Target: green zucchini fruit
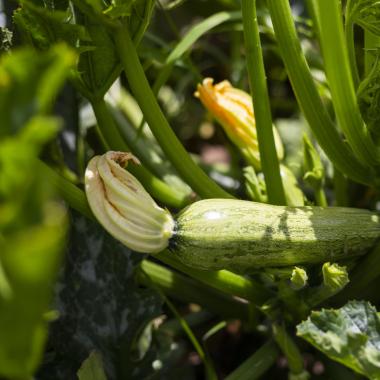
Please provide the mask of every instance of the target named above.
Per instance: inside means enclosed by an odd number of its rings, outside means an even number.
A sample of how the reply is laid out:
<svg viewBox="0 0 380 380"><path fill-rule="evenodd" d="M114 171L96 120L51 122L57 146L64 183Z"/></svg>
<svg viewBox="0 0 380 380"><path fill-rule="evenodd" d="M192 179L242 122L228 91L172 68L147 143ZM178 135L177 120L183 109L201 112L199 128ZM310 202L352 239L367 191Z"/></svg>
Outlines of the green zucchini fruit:
<svg viewBox="0 0 380 380"><path fill-rule="evenodd" d="M276 206L248 201L220 199L209 199L196 202L184 209L176 218L174 233L169 242L169 250L180 260L187 265L202 269L227 269L242 272L261 267L298 265L340 260L366 253L375 243L380 236L379 215L366 210L349 208L295 207Z"/></svg>
<svg viewBox="0 0 380 380"><path fill-rule="evenodd" d="M379 214L364 210L349 208L295 207L276 206L248 201L224 199L209 199L196 202L187 207L173 219L168 210L159 207L135 178L123 168L129 161L134 162L134 157L130 153L116 152L109 152L102 156L93 157L87 168L85 180L87 197L92 211L102 225L117 239L135 251L154 254L166 248L179 260L189 266L206 270L226 269L243 273L262 267L274 267L317 263L329 261L333 262L364 254L374 245L380 236Z"/></svg>

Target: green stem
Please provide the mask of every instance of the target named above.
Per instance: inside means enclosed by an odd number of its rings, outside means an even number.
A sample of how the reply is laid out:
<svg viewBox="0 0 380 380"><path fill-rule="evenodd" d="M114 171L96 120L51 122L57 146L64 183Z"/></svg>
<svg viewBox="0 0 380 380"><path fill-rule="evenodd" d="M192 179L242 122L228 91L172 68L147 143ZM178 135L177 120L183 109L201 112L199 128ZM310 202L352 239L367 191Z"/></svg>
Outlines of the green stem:
<svg viewBox="0 0 380 380"><path fill-rule="evenodd" d="M148 192L155 198L167 205L172 207L181 208L187 204L189 200L184 196L173 190L167 185L148 171L147 169L139 165L130 165L128 169L143 185ZM122 138L104 99L100 99L92 99L91 102L97 121L101 133L112 150L125 151L131 151Z"/></svg>
<svg viewBox="0 0 380 380"><path fill-rule="evenodd" d="M243 298L254 303L256 305L262 305L272 294L263 286L255 281L228 271L227 270L213 271L207 271L197 270L186 266L176 260L169 251L167 250L155 255L156 258L168 265L202 282L225 293Z"/></svg>
<svg viewBox="0 0 380 380"><path fill-rule="evenodd" d="M317 205L323 207L327 207L328 205L323 187L321 186L314 189L314 193L316 204Z"/></svg>
<svg viewBox="0 0 380 380"><path fill-rule="evenodd" d="M76 210L86 217L90 219L94 219L92 212L87 202L87 199L83 191L81 190L69 181L61 176L57 173L45 163L39 160L38 165L39 168L45 175L52 184L56 190L59 195L67 202L70 207Z"/></svg>
<svg viewBox="0 0 380 380"><path fill-rule="evenodd" d="M320 31L320 28L316 10L316 5L315 1L317 0L306 0L306 5L308 13L313 23L313 24L314 31L319 40Z"/></svg>
<svg viewBox="0 0 380 380"><path fill-rule="evenodd" d="M364 30L364 37L365 49L364 54L365 72L365 76L367 76L371 70L375 61L376 57L375 51L380 47L380 37L374 34L367 30Z"/></svg>
<svg viewBox="0 0 380 380"><path fill-rule="evenodd" d="M274 139L271 113L264 65L256 11L256 0L242 0L242 11L248 73L255 113L257 136L259 145L260 159L265 180L269 204L286 205L286 200L280 173L280 171Z"/></svg>
<svg viewBox="0 0 380 380"><path fill-rule="evenodd" d="M341 10L341 6L339 0L319 0L317 8L320 25L320 41L324 58L326 75L328 80L331 92L332 100L339 125L356 156L364 165L371 166L379 165L379 154L364 123L357 103L354 82L352 78L348 54L344 39Z"/></svg>
<svg viewBox="0 0 380 380"><path fill-rule="evenodd" d="M129 33L128 27L124 26L115 30L114 35L116 46L120 56L129 84L134 95L140 106L146 120L152 131L166 155L181 176L192 188L196 192L203 198L232 198L232 196L221 188L213 181L195 164L174 133L163 113L151 89L142 67L134 45Z"/></svg>
<svg viewBox="0 0 380 380"><path fill-rule="evenodd" d="M349 15L349 11L351 7L350 4L352 0L347 0L346 6L344 31L346 46L347 46L348 56L351 73L353 80L354 88L357 89L360 81L359 73L356 60L355 46L354 23Z"/></svg>
<svg viewBox="0 0 380 380"><path fill-rule="evenodd" d="M333 182L334 186L335 202L335 206L346 207L350 205L348 193L348 181L346 177L335 167L334 168L334 175Z"/></svg>
<svg viewBox="0 0 380 380"><path fill-rule="evenodd" d="M293 20L290 6L288 0L267 0L268 9L269 8L274 29L281 54L283 59L295 94L298 102L312 130L320 145L332 162L344 173L349 177L358 182L366 184L370 184L373 180L373 175L368 168L361 164L354 156L352 152L342 140L321 99L302 51Z"/></svg>
<svg viewBox="0 0 380 380"><path fill-rule="evenodd" d="M277 346L271 339L262 346L251 356L246 360L235 370L227 376L225 380L253 380L260 379L263 375L275 362L278 356L279 352Z"/></svg>
<svg viewBox="0 0 380 380"><path fill-rule="evenodd" d="M291 373L295 375L300 374L304 372L304 361L298 347L291 336L287 332L283 324L277 323L275 321L272 325L273 336L276 342L287 359L289 368Z"/></svg>
<svg viewBox="0 0 380 380"><path fill-rule="evenodd" d="M217 380L217 376L213 364L200 343L196 337L185 319L181 316L172 302L162 293L160 289L157 289L167 305L176 318L180 324L183 330L192 344L196 352L197 352L205 367L206 377L207 380Z"/></svg>
<svg viewBox="0 0 380 380"><path fill-rule="evenodd" d="M172 189L185 197L191 197L192 191L190 187L181 179L179 177L169 162L165 160L164 155L154 137L150 138L146 138L141 131L137 130L137 125L132 124L118 107L114 107L110 106L110 110L118 129L126 142L131 148L133 153L137 156L144 166L154 174L160 178L166 183L172 187ZM126 103L124 108L130 108Z"/></svg>
<svg viewBox="0 0 380 380"><path fill-rule="evenodd" d="M163 291L167 295L183 302L192 303L196 303L202 306L207 310L227 318L239 318L249 322L250 318L250 312L248 304L239 301L228 295L194 280L179 273L171 270L153 262L145 260L140 263L141 270L137 274L138 283L148 286L150 281ZM149 276L149 282L146 276ZM143 271L145 275L141 275Z"/></svg>
<svg viewBox="0 0 380 380"><path fill-rule="evenodd" d="M334 291L330 288L323 284L318 287L311 289L307 289L311 291L307 294L307 303L309 306L310 310L314 309L316 307L335 295L339 291Z"/></svg>

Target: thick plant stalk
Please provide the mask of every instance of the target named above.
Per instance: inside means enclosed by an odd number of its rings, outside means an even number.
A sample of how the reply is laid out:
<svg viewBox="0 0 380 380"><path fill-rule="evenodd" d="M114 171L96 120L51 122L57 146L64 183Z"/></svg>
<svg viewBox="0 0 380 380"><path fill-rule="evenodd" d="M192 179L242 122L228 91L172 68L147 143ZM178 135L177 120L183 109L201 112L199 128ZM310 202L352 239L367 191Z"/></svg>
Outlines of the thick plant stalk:
<svg viewBox="0 0 380 380"><path fill-rule="evenodd" d="M151 89L141 64L127 26L123 26L115 30L114 35L115 41L120 58L130 86L133 93L140 106L146 120L148 124L164 152L173 165L177 170L179 174L192 188L201 198L211 198L215 197L226 198L233 198L231 195L222 189L203 172L193 161L176 136L167 121Z"/></svg>
<svg viewBox="0 0 380 380"><path fill-rule="evenodd" d="M344 31L345 41L347 48L349 62L351 73L353 80L354 87L356 90L360 82L360 78L356 60L355 49L354 23L349 14L351 0L347 0L346 6L345 19Z"/></svg>
<svg viewBox="0 0 380 380"><path fill-rule="evenodd" d="M264 174L269 203L280 205L286 205L286 199L281 178L274 137L273 133L272 122L263 58L256 12L256 0L242 0L242 8L244 35L246 49L247 67L254 106L257 126L257 133L262 169Z"/></svg>
<svg viewBox="0 0 380 380"><path fill-rule="evenodd" d="M269 9L274 29L281 54L283 59L295 94L298 102L319 144L336 167L350 178L360 183L367 184L372 184L374 181L374 175L373 171L364 165L353 155L351 151L342 140L323 103L320 97L301 48L294 24L290 6L288 0L267 0L267 5Z"/></svg>
<svg viewBox="0 0 380 380"><path fill-rule="evenodd" d="M341 11L341 6L339 0L319 0L317 3L317 9L320 26L320 41L324 58L325 69L331 92L332 100L339 125L348 141L348 142L356 156L364 165L370 166L379 165L380 161L378 151L362 119L356 98L354 82L351 73L350 63L344 38ZM350 36L347 38L351 41L354 37ZM352 29L348 24L348 30ZM352 57L352 62L356 57ZM353 61L352 66L356 66ZM351 52L351 56L355 53ZM355 71L354 67L351 69Z"/></svg>

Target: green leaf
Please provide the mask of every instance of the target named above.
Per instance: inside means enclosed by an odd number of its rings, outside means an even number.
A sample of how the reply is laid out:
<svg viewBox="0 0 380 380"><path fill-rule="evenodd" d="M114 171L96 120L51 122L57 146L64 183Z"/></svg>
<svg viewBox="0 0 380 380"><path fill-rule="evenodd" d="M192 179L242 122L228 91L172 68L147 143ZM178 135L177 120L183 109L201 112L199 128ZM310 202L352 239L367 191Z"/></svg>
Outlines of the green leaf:
<svg viewBox="0 0 380 380"><path fill-rule="evenodd" d="M42 5L38 6L29 0L23 0L20 7L14 13L13 19L24 42L30 43L40 50L45 50L52 45L63 41L73 48L76 48L79 41L84 40L88 40L87 32L83 26L72 22L73 18L71 10L68 6L62 10ZM64 4L57 4L62 7Z"/></svg>
<svg viewBox="0 0 380 380"><path fill-rule="evenodd" d="M380 2L377 0L353 0L347 3L349 7L346 13L351 20L355 23L359 25L363 28L375 34L376 35L380 35Z"/></svg>
<svg viewBox="0 0 380 380"><path fill-rule="evenodd" d="M114 19L121 17L123 17L130 16L132 12L132 7L136 0L112 0L110 5L104 12L105 14Z"/></svg>
<svg viewBox="0 0 380 380"><path fill-rule="evenodd" d="M0 334L1 338L0 347L0 375L12 378L29 378L34 372L39 364L42 357L44 346L47 336L47 323L43 316L49 306L51 295L51 290L58 271L66 223L65 216L60 207L50 205L43 223L18 230L7 236L6 242L0 243L0 261L9 285L9 293L5 296L0 294Z"/></svg>
<svg viewBox="0 0 380 380"><path fill-rule="evenodd" d="M23 203L24 197L30 201L27 193L30 189L25 186L25 182L30 182L34 180L31 175L36 165L35 158L40 152L44 144L56 135L59 129L59 121L51 117L33 117L30 121L18 134L16 138L8 138L3 140L0 146L0 165L2 174L0 180L0 201L9 202L17 209L27 206ZM6 218L4 212L0 217L0 226L5 223Z"/></svg>
<svg viewBox="0 0 380 380"><path fill-rule="evenodd" d="M330 358L343 364L357 372L370 378L375 380L380 379L380 318L375 308L367 302L361 301L350 301L345 306L340 309L323 309L317 312L313 311L308 319L297 326L297 334L306 340Z"/></svg>
<svg viewBox="0 0 380 380"><path fill-rule="evenodd" d="M85 27L92 41L82 41L81 48L85 50L80 56L78 66L78 73L81 83L85 90L87 97L102 98L108 90L114 81L119 75L121 71L121 67L119 61L112 37L106 28L97 21L78 11L76 13L78 18Z"/></svg>
<svg viewBox="0 0 380 380"><path fill-rule="evenodd" d="M140 42L150 22L155 4L155 0L138 0L133 3L131 16L129 18L129 28L135 44L137 46Z"/></svg>
<svg viewBox="0 0 380 380"><path fill-rule="evenodd" d="M89 356L82 364L77 374L79 380L107 380L103 367L103 363L101 355L97 351L92 351Z"/></svg>
<svg viewBox="0 0 380 380"><path fill-rule="evenodd" d="M61 206L51 201L51 187L44 174L37 170L36 158L45 142L55 135L58 129L58 121L52 118L42 117L35 117L20 131L14 136L3 139L0 143L0 165L2 174L0 178L0 337L0 376L12 378L30 378L34 373L41 360L47 336L47 321L45 315L51 300L53 285L58 272L67 223L66 215Z"/></svg>
<svg viewBox="0 0 380 380"><path fill-rule="evenodd" d="M379 127L380 117L380 53L378 50L377 53L377 57L375 62L369 74L360 84L357 91L357 95L359 107L363 117L369 129L378 137L380 133Z"/></svg>
<svg viewBox="0 0 380 380"><path fill-rule="evenodd" d="M46 52L39 54L30 49L26 49L15 51L10 55L3 55L0 61L0 122L2 126L0 130L0 136L15 133L23 127L34 114L43 114L49 111L54 104L54 101L59 90L63 84L76 57L72 50L63 45L58 45Z"/></svg>
<svg viewBox="0 0 380 380"><path fill-rule="evenodd" d="M66 212L61 205L53 201L52 185L44 173L38 170L37 159L45 144L57 134L60 124L58 119L44 115L53 104L54 99L68 73L69 68L75 56L62 45L39 55L28 49L15 51L10 55L4 55L0 62L0 122L1 126L0 151L0 334L0 377L29 379L33 376L41 361L47 337L48 311L52 295L52 290L59 268L67 224Z"/></svg>

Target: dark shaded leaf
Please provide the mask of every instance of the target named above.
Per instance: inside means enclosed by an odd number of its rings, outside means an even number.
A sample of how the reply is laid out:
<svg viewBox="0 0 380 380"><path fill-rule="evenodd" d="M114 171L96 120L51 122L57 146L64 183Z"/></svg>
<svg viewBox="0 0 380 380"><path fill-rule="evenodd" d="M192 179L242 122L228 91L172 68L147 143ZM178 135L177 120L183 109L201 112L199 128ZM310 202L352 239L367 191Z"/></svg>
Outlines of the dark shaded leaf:
<svg viewBox="0 0 380 380"><path fill-rule="evenodd" d="M41 50L45 50L55 43L63 41L75 49L79 41L84 40L88 40L87 32L83 26L72 22L73 16L70 9L66 4L66 8L59 8L44 6L38 6L30 1L25 0L21 2L22 6L15 11L13 18L16 25L24 41L32 45ZM58 4L59 7L64 7L65 2Z"/></svg>
<svg viewBox="0 0 380 380"><path fill-rule="evenodd" d="M156 354L151 350L142 358L136 358L132 353L139 337L147 324L160 313L162 301L152 290L139 288L134 282L134 269L143 258L143 255L133 253L110 236L98 224L73 214L71 232L66 264L58 286L56 302L61 317L52 325L50 344L45 363L40 373L41 379L73 379L81 364L93 349L102 354L104 367L109 379L117 379L128 368L128 379L143 379L142 373L147 371L150 375L153 371L151 363L156 359Z"/></svg>

